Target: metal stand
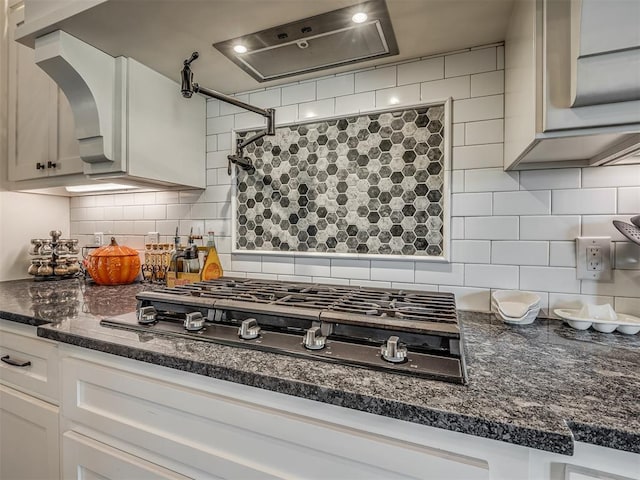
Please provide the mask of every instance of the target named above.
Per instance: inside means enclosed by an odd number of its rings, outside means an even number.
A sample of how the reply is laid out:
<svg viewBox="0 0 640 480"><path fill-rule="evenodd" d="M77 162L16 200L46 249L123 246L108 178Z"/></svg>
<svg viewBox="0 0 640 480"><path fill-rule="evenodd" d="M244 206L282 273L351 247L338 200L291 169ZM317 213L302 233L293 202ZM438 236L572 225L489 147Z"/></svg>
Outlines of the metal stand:
<svg viewBox="0 0 640 480"><path fill-rule="evenodd" d="M237 139L235 155L228 155L228 174L231 175L231 165L232 163L249 172L254 173L255 169L250 158L243 156L243 151L245 147L267 135L275 135L275 109L270 108L264 109L245 103L233 97L201 86L197 83L193 82L193 74L190 68L191 63L196 60L199 56L198 52L193 52L190 58L184 61L181 73L182 80L181 93L186 98L191 98L194 93L201 93L207 96L233 105L247 110L267 118L267 123L266 128L246 140Z"/></svg>

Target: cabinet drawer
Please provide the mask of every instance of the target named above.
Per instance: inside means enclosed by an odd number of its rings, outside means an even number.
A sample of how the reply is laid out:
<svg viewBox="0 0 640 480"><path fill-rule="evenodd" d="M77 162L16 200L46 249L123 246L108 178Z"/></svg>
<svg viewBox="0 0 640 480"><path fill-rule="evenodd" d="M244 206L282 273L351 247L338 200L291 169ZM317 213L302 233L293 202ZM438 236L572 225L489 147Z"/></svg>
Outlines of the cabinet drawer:
<svg viewBox="0 0 640 480"><path fill-rule="evenodd" d="M311 411L308 417L250 403L239 399L204 391L165 381L159 378L68 357L62 360L62 394L63 416L72 421L175 461L224 478L309 478L390 479L424 478L427 471L434 478L475 480L489 478L488 464L482 460L398 440L331 423L327 420L314 417Z"/></svg>
<svg viewBox="0 0 640 480"><path fill-rule="evenodd" d="M44 340L0 329L0 382L53 403L58 404L59 370L57 345Z"/></svg>
<svg viewBox="0 0 640 480"><path fill-rule="evenodd" d="M74 432L65 432L62 439L63 457L63 478L67 480L120 480L125 479L148 480L188 480L189 478L102 443Z"/></svg>

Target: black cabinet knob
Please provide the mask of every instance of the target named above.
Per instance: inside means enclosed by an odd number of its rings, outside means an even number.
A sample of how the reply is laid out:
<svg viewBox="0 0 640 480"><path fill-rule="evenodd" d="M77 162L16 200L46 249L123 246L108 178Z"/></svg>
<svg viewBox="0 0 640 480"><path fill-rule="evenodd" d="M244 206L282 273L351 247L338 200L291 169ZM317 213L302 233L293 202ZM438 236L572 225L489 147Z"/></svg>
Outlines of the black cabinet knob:
<svg viewBox="0 0 640 480"><path fill-rule="evenodd" d="M57 164L54 162L48 161L47 166L47 168L56 168Z"/></svg>
<svg viewBox="0 0 640 480"><path fill-rule="evenodd" d="M37 161L36 168L37 170L41 169L45 169L46 168L45 164L38 162Z"/></svg>

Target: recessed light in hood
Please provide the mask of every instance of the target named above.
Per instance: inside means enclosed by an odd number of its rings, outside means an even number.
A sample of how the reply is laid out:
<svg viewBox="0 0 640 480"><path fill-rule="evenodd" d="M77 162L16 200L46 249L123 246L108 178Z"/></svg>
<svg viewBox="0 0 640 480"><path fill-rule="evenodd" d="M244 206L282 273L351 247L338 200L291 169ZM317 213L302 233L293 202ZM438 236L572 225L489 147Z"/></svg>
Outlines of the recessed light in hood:
<svg viewBox="0 0 640 480"><path fill-rule="evenodd" d="M354 6L340 9L214 44L214 47L260 82L268 81L383 57L395 55L399 53L393 29L384 0L371 0ZM239 46L244 47L242 51L237 50Z"/></svg>
<svg viewBox="0 0 640 480"><path fill-rule="evenodd" d="M92 184L69 186L65 187L66 190L71 193L83 193L104 191L121 190L130 189L134 189L139 188L134 186L121 184L109 183L96 183Z"/></svg>

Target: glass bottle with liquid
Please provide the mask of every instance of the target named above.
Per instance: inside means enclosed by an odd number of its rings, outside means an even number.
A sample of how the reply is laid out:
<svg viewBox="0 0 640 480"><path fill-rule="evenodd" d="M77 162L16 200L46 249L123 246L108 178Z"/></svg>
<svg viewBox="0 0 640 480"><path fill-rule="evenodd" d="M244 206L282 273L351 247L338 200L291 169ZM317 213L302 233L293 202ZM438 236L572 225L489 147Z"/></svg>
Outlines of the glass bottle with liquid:
<svg viewBox="0 0 640 480"><path fill-rule="evenodd" d="M215 236L214 232L208 232L208 238L206 246L207 250L207 254L202 271L201 276L202 280L210 280L217 279L223 276L223 270L217 251L215 243Z"/></svg>

